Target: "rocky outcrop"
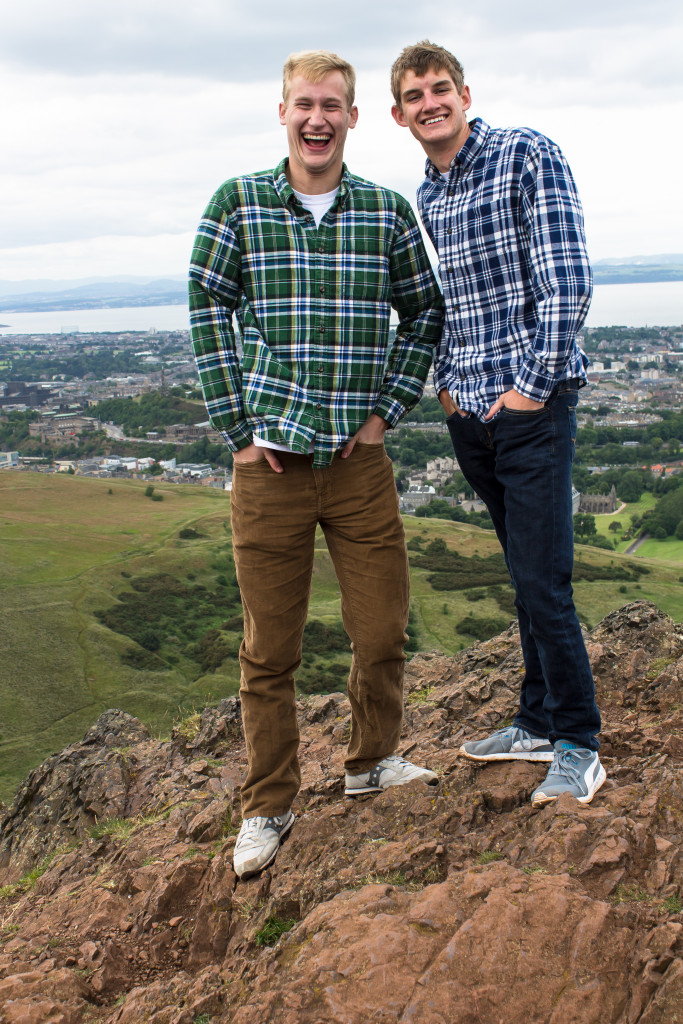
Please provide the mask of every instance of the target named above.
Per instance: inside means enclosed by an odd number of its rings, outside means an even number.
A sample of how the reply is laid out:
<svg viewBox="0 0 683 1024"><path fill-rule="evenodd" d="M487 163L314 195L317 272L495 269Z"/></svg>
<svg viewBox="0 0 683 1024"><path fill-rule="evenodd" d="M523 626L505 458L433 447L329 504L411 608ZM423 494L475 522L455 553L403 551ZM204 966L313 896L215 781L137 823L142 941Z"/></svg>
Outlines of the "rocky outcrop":
<svg viewBox="0 0 683 1024"><path fill-rule="evenodd" d="M485 733L513 716L522 672L518 636L513 629L454 658L420 654L407 666L405 727L400 752L436 768L439 787L405 786L374 797L344 799L341 779L350 708L341 692L300 702L302 789L294 809L298 820L272 868L253 880L237 882L230 863L239 819L238 788L245 763L237 700L229 699L179 725L168 743L153 740L141 724L120 712L107 712L83 739L31 772L0 824L0 1023L5 1024L139 1024L396 1024L670 1024L683 1019L683 779L683 633L648 602L636 602L605 618L587 638L605 726L602 753L609 780L588 807L567 796L539 811L531 808L528 797L545 773L542 765L506 763L479 767L457 756L462 737Z"/></svg>

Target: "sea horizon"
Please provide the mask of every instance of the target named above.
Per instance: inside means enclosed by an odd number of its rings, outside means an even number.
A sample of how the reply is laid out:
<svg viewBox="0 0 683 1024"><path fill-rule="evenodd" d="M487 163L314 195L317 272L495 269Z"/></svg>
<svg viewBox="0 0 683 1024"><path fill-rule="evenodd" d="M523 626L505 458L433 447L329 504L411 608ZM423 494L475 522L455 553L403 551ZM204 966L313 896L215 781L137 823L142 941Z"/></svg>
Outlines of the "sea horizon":
<svg viewBox="0 0 683 1024"><path fill-rule="evenodd" d="M150 333L161 331L189 330L189 311L186 305L169 304L156 306L108 307L72 310L8 313L0 313L0 335L124 332L128 331ZM683 281L651 283L596 285L591 306L586 322L586 327L618 326L637 327L667 327L683 325Z"/></svg>

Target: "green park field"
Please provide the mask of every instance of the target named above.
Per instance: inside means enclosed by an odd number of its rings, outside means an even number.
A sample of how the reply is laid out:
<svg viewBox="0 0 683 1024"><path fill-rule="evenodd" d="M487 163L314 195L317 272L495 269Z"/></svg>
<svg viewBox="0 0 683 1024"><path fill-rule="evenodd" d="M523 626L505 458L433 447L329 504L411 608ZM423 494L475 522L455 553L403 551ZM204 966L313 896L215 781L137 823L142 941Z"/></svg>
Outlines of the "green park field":
<svg viewBox="0 0 683 1024"><path fill-rule="evenodd" d="M0 479L0 800L9 801L20 779L48 755L79 739L106 708L119 707L143 720L156 735L168 735L175 719L237 691L241 618L230 548L229 497L212 488L154 482L153 497L146 482L5 471ZM495 535L464 524L407 517L405 522L412 567L411 649L452 653L507 626L515 614ZM647 542L634 558L582 545L576 549L581 568L575 587L579 615L590 627L611 610L639 597L652 600L677 621L683 619L683 543ZM322 534L318 540L304 661L298 678L305 693L344 688L349 659L348 643L340 627L339 592Z"/></svg>

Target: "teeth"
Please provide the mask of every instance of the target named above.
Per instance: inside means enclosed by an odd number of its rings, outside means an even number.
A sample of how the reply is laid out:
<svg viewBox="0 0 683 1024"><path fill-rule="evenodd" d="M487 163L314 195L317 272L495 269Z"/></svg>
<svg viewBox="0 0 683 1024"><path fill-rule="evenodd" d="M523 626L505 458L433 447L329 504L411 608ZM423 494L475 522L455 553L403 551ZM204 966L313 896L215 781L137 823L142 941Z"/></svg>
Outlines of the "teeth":
<svg viewBox="0 0 683 1024"><path fill-rule="evenodd" d="M308 140L315 141L328 141L332 137L329 135L316 135L305 133L303 137Z"/></svg>
<svg viewBox="0 0 683 1024"><path fill-rule="evenodd" d="M445 120L445 115L440 115L440 116L429 119L425 121L425 125L429 125L441 122L441 121Z"/></svg>

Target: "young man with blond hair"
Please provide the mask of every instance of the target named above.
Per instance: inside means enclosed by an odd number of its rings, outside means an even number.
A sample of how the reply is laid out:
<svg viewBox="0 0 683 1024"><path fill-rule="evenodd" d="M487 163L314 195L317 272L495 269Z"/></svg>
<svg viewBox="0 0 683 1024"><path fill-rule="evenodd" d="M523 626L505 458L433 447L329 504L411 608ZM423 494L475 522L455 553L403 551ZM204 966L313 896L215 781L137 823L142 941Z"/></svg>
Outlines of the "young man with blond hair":
<svg viewBox="0 0 683 1024"><path fill-rule="evenodd" d="M279 116L287 134L288 156L274 170L230 179L213 196L200 223L190 268L191 336L209 418L235 455L231 508L235 563L244 609L244 640L240 649L242 712L249 770L241 792L243 819L233 858L238 877L253 875L271 863L294 820L291 808L300 784L294 673L300 662L313 566L316 526L321 525L339 581L344 625L352 641L353 658L348 684L352 723L345 765L347 794L371 793L415 780L433 784L437 775L396 756L402 722L405 627L408 615L408 566L391 462L382 438L420 398L441 328L442 303L411 207L402 197L352 175L343 162L344 144L359 115L354 103L355 75L349 63L323 50L292 55L285 64ZM394 341L388 328L392 304L400 317ZM237 355L232 314L236 314L244 353Z"/></svg>
<svg viewBox="0 0 683 1024"><path fill-rule="evenodd" d="M575 442L577 393L586 382L587 360L576 340L591 301L592 279L585 247L581 206L571 174L562 154L551 140L529 129L492 129L480 118L466 120L471 98L459 61L444 48L425 41L405 49L392 67L393 117L400 126L408 128L427 154L426 178L418 190L418 206L423 223L438 253L445 301L444 333L435 364L434 378L460 469L487 506L505 554L515 592L525 669L519 709L512 726L461 746L462 755L479 762L513 759L551 762L547 777L531 796L538 807L567 792L588 803L606 778L597 753L600 718L594 699L594 682L572 596L573 531L571 469Z"/></svg>

